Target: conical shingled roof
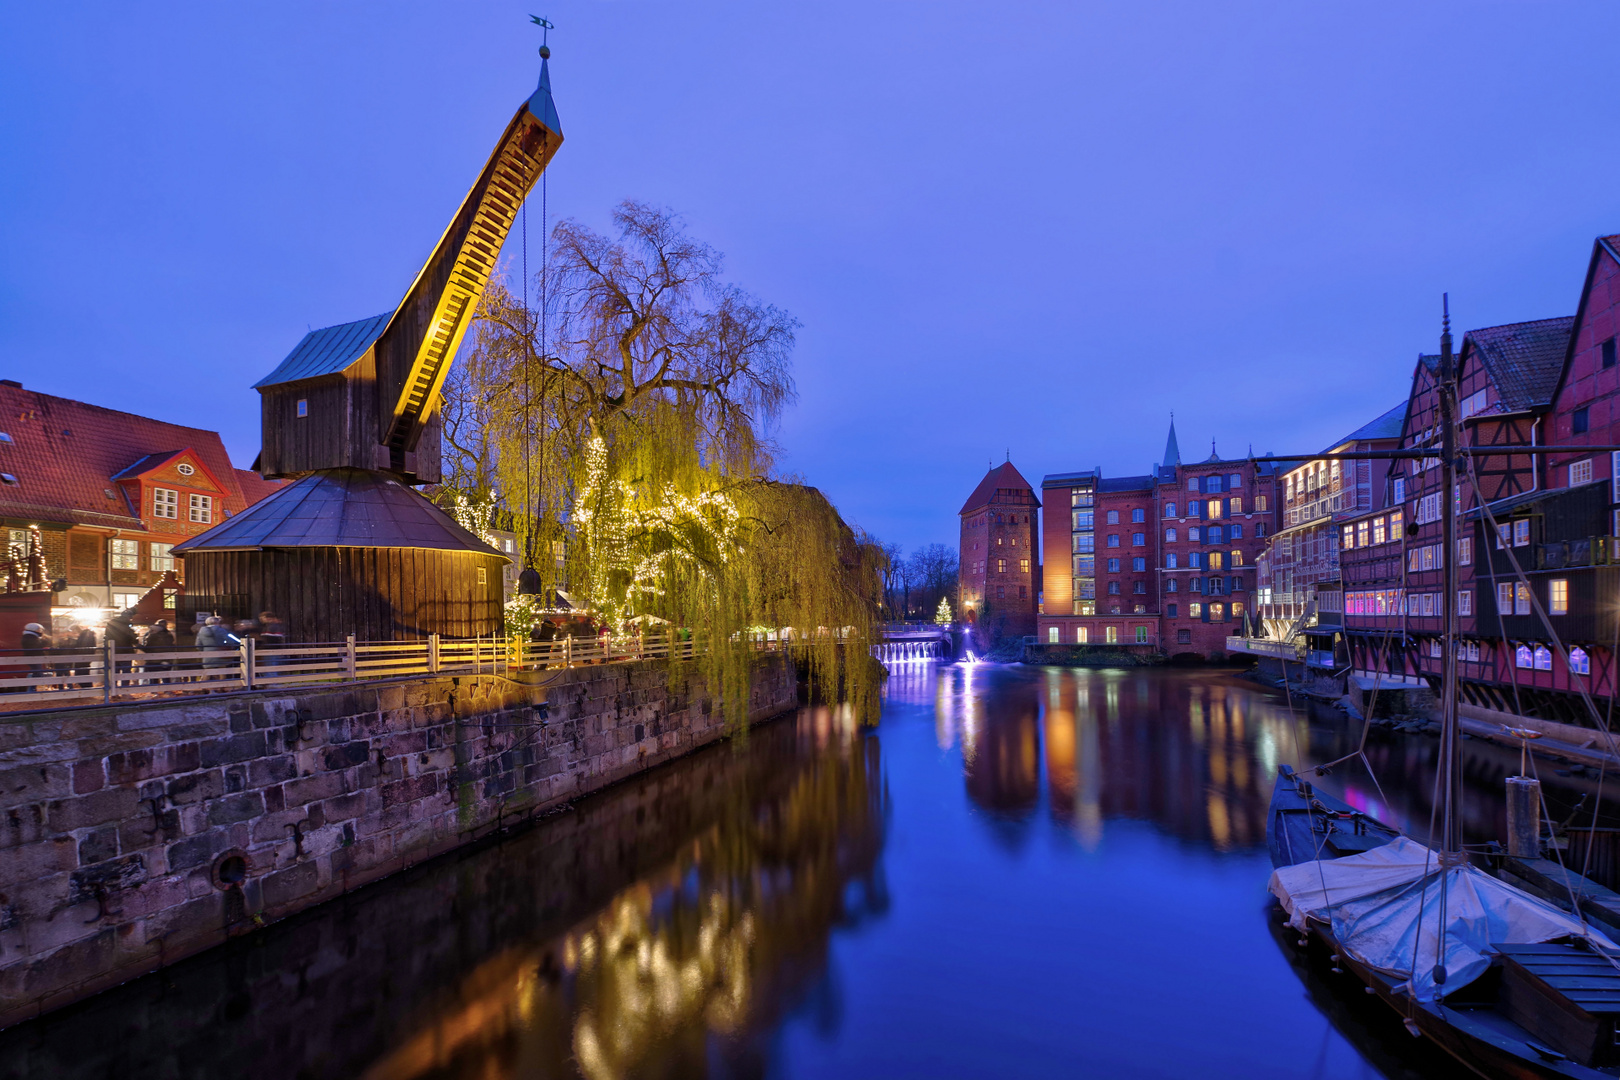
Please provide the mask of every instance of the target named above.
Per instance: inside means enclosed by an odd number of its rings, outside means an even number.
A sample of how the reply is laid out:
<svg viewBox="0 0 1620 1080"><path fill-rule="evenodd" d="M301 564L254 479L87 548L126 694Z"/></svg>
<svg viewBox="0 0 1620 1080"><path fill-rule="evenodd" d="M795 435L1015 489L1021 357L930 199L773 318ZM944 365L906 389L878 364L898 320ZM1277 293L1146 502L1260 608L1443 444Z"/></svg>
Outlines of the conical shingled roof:
<svg viewBox="0 0 1620 1080"><path fill-rule="evenodd" d="M413 489L383 474L352 468L321 470L302 478L210 530L175 546L175 554L203 551L306 547L360 547L456 550L501 555Z"/></svg>
<svg viewBox="0 0 1620 1080"><path fill-rule="evenodd" d="M996 496L998 489L1008 489L1019 490L1028 494L1030 503L1038 503L1032 488L1009 461L990 470L980 482L958 513L964 515L970 513L986 505Z"/></svg>

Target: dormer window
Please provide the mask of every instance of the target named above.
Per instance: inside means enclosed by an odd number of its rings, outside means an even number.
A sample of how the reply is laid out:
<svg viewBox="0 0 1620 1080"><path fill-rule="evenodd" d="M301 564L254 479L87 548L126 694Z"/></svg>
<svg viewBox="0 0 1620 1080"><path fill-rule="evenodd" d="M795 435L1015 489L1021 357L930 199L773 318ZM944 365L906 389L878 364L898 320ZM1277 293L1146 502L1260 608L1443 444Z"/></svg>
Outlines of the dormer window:
<svg viewBox="0 0 1620 1080"><path fill-rule="evenodd" d="M0 431L0 444L10 444L14 443L13 437L8 433Z"/></svg>
<svg viewBox="0 0 1620 1080"><path fill-rule="evenodd" d="M178 492L172 489L154 488L153 493L153 517L173 520L178 518Z"/></svg>
<svg viewBox="0 0 1620 1080"><path fill-rule="evenodd" d="M0 473L0 483L9 486L15 486L19 484L19 480L15 475L8 473Z"/></svg>

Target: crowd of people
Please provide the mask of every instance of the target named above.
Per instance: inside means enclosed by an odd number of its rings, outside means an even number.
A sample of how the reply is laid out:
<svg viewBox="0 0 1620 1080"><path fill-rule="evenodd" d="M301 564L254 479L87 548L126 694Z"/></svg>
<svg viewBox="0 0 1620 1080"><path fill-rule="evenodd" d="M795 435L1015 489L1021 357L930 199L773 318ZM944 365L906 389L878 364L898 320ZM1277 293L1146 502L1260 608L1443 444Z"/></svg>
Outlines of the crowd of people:
<svg viewBox="0 0 1620 1080"><path fill-rule="evenodd" d="M218 616L208 615L183 634L200 656L195 662L180 653L186 648L167 619L160 618L145 626L136 625L129 610L112 616L104 625L99 639L92 624L74 623L54 634L37 621L25 624L17 646L22 656L39 658L28 666L31 685L11 689L55 690L89 686L81 678L90 675L94 652L106 645L112 648L118 673L140 672L143 681L155 684L192 681L208 677L194 673L197 668L210 669L228 666L245 640L253 639L258 649L275 648L287 642L285 623L271 611L261 612L257 619L242 619L233 624Z"/></svg>

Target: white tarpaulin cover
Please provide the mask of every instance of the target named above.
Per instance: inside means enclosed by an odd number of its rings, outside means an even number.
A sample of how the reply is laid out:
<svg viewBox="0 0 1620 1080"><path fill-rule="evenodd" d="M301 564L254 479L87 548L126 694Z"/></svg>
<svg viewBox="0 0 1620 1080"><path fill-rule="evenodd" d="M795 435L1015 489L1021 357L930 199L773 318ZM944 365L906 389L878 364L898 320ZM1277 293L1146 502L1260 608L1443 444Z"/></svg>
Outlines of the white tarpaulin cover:
<svg viewBox="0 0 1620 1080"><path fill-rule="evenodd" d="M1435 852L1402 836L1359 855L1301 863L1275 870L1268 886L1290 915L1289 926L1303 931L1307 917L1329 923L1342 949L1358 961L1394 977L1409 980L1421 1001L1452 992L1475 979L1489 967L1488 948L1493 943L1540 943L1568 937L1585 938L1612 955L1619 948L1600 932L1583 926L1576 917L1465 864L1446 871L1445 981L1437 989L1432 974L1437 958L1437 931L1442 893L1439 857Z"/></svg>

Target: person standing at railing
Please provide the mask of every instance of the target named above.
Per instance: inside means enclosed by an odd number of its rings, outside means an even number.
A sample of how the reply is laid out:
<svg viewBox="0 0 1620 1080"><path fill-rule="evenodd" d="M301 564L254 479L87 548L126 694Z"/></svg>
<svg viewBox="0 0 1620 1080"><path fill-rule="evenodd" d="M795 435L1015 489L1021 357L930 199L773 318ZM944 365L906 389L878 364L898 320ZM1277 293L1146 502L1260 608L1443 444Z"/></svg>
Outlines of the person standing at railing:
<svg viewBox="0 0 1620 1080"><path fill-rule="evenodd" d="M144 651L151 653L159 653L173 650L176 644L174 635L168 626L167 620L161 619L155 621L145 638ZM168 660L150 660L145 663L145 669L149 672L167 672L172 668L172 662ZM170 681L165 675L151 681L165 683Z"/></svg>
<svg viewBox="0 0 1620 1080"><path fill-rule="evenodd" d="M19 642L22 653L30 657L42 657L51 645L51 640L40 623L30 622L24 626ZM30 677L36 680L42 680L45 675L45 668L42 662L30 663ZM32 690L42 689L36 684L24 688Z"/></svg>
<svg viewBox="0 0 1620 1080"><path fill-rule="evenodd" d="M556 627L549 618L542 620L530 629L529 641L533 647L532 652L534 667L541 668L548 666L553 648L552 644L557 636Z"/></svg>
<svg viewBox="0 0 1620 1080"><path fill-rule="evenodd" d="M85 654L93 652L97 646L97 639L94 630L87 625L81 624L69 645L76 653ZM90 660L88 656L82 655L73 669L76 676L84 677L90 674Z"/></svg>
<svg viewBox="0 0 1620 1080"><path fill-rule="evenodd" d="M215 669L225 666L229 661L224 655L234 637L225 626L223 620L217 616L209 616L198 631L195 640L195 646L203 655L203 664L206 669ZM207 682L211 674L204 674L203 681Z"/></svg>
<svg viewBox="0 0 1620 1080"><path fill-rule="evenodd" d="M119 654L128 654L134 652L137 644L135 632L128 620L127 614L120 613L109 619L104 631L104 641ZM116 662L116 672L125 673L131 671L131 660L119 658Z"/></svg>

